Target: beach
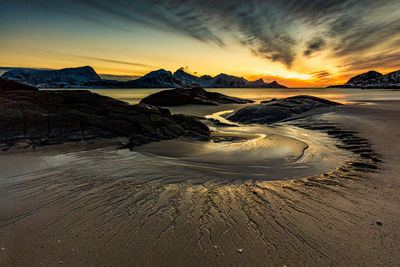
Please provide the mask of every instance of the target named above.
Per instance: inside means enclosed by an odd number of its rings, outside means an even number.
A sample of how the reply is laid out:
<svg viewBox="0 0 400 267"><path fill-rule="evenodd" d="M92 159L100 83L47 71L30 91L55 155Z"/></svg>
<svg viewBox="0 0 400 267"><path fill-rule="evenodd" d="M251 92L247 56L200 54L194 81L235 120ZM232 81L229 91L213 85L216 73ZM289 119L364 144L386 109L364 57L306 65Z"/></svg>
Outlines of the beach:
<svg viewBox="0 0 400 267"><path fill-rule="evenodd" d="M230 265L234 262L236 266L299 265L378 265L396 266L400 264L399 248L400 196L399 163L400 139L400 100L367 100L330 108L327 112L296 121L282 123L278 136L290 137L289 129L298 129L296 137L282 141L271 135L269 140L289 144L284 156L269 147L257 153L238 147L233 157L225 157L224 142L207 149L195 142L185 146L188 150L176 149L188 140L164 141L141 146L132 152L127 149L118 149L126 140L118 139L88 143L75 143L44 147L33 150L12 150L0 153L0 248L0 266L42 265L107 266L111 265L128 266L179 266ZM351 132L351 140L368 140L367 156L373 155L374 161L360 157L367 154L338 148L344 139L336 139L323 128L332 125L341 131ZM256 140L259 136L241 132L238 137L248 140ZM261 155L260 162L248 169L240 167L240 163L247 166ZM267 170L259 167L266 162L278 168ZM219 159L218 164L210 166L208 158ZM323 146L329 154L318 155ZM311 125L321 125L320 129L309 129ZM306 155L303 151L313 151L314 155Z"/></svg>

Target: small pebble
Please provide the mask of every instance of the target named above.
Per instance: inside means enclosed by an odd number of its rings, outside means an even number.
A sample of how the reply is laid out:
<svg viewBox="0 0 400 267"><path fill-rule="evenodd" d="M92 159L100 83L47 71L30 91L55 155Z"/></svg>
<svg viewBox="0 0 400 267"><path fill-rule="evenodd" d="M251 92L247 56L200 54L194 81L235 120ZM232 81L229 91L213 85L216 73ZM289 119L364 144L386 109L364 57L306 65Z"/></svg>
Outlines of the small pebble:
<svg viewBox="0 0 400 267"><path fill-rule="evenodd" d="M376 224L382 226L384 224L382 222L378 221L376 221Z"/></svg>
<svg viewBox="0 0 400 267"><path fill-rule="evenodd" d="M242 253L244 249L240 248L236 250L240 253Z"/></svg>

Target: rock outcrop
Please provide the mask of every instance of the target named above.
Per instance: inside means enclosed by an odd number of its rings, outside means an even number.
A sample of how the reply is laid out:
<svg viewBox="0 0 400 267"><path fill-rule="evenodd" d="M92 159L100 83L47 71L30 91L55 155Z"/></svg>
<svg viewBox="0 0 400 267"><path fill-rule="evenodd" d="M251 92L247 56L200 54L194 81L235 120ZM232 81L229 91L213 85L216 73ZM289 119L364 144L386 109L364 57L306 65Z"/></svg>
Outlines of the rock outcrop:
<svg viewBox="0 0 400 267"><path fill-rule="evenodd" d="M247 124L255 123L262 124L269 124L285 120L295 116L297 116L316 109L339 105L339 103L311 96L301 95L282 99L269 101L265 101L260 104L242 108L230 114L226 114L226 118L231 121Z"/></svg>
<svg viewBox="0 0 400 267"><path fill-rule="evenodd" d="M32 86L27 85L18 83L10 80L0 78L0 96L1 98L1 94L6 92L13 91L21 90L22 91L38 91L38 89Z"/></svg>
<svg viewBox="0 0 400 267"><path fill-rule="evenodd" d="M189 89L180 88L174 89L161 91L146 97L147 98L142 99L140 103L150 104L157 106L178 106L191 104L202 105L209 105L230 104L234 103L239 104L251 103L254 101L250 100L227 96L219 93L212 92L208 92L200 87L196 87Z"/></svg>
<svg viewBox="0 0 400 267"><path fill-rule="evenodd" d="M374 71L370 71L356 76L350 79L346 84L342 85L328 86L331 88L372 88L381 89L379 88L388 89L400 89L400 70L384 75L378 72Z"/></svg>
<svg viewBox="0 0 400 267"><path fill-rule="evenodd" d="M0 148L6 150L15 145L27 147L56 144L73 141L120 137L130 137L130 147L150 142L171 139L179 137L185 137L197 140L210 140L210 129L194 117L183 115L172 115L168 109L160 108L145 104L131 105L124 102L83 90L40 91L35 88L19 84L8 80L0 79Z"/></svg>

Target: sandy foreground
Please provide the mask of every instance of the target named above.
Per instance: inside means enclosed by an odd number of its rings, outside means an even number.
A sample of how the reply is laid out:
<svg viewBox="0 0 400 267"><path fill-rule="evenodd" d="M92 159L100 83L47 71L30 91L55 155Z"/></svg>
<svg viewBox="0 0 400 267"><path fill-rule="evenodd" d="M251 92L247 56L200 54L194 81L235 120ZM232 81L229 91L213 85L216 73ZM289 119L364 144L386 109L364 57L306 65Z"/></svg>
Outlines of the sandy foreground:
<svg viewBox="0 0 400 267"><path fill-rule="evenodd" d="M144 265L165 266L177 266L232 265L236 266L297 265L377 265L400 266L400 157L400 101L370 101L368 105L352 105L333 108L331 112L309 118L297 124L332 126L351 132L348 144L358 143L348 161L329 173L291 180L265 181L254 179L225 179L230 175L208 178L206 169L193 171L190 177L185 177L185 166L176 166L172 172L160 163L169 159L157 156L152 163L139 154L115 150L123 139L86 145L82 150L82 143L43 148L33 151L0 152L0 266L71 265L78 266L140 266ZM149 170L149 164L160 172Z"/></svg>

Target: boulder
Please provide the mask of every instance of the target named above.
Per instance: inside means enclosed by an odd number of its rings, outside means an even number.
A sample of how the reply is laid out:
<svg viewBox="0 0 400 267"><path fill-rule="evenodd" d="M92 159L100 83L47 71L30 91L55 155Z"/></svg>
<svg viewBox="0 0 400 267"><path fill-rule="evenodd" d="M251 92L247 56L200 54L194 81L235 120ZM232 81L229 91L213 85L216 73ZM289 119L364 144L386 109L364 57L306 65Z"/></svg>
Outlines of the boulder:
<svg viewBox="0 0 400 267"><path fill-rule="evenodd" d="M151 104L157 106L179 106L192 104L197 105L208 105L231 104L240 104L251 103L255 101L239 98L227 96L219 93L212 92L208 92L204 89L200 87L196 87L188 89L180 88L161 91L151 95L141 100L141 103Z"/></svg>
<svg viewBox="0 0 400 267"><path fill-rule="evenodd" d="M236 122L248 124L252 123L269 124L288 119L292 117L297 116L315 109L339 105L341 104L327 100L311 96L300 95L283 99L262 102L261 104L245 107L226 115L226 119Z"/></svg>

